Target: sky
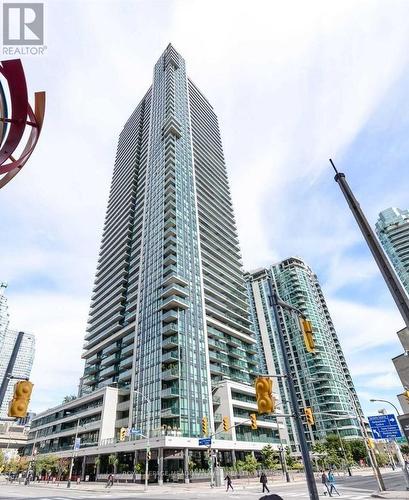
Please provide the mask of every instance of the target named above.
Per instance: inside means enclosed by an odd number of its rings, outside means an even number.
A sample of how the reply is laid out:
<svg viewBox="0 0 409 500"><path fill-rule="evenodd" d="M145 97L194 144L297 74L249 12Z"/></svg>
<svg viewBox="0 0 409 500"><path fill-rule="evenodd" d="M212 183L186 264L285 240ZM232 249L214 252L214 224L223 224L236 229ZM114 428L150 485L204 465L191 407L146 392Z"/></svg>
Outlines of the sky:
<svg viewBox="0 0 409 500"><path fill-rule="evenodd" d="M213 0L73 1L54 0L45 2L45 55L23 57L31 95L37 90L47 91L47 107L43 130L37 148L22 172L0 192L0 280L7 281L11 326L36 334L37 350L31 379L35 384L31 410L40 411L60 403L66 394L75 394L83 367L82 348L118 133L152 82L153 66L170 41L186 60L189 75L213 105L219 119L245 269L251 270L293 255L303 257L318 275L366 414L375 414L380 407L369 402L370 398L388 399L397 404L396 396L402 389L390 358L403 352L395 333L404 325L336 183L328 159L332 158L340 171L344 172L372 226L380 211L390 206L409 208L409 178L407 174L409 119L409 50L409 3L405 1L270 1Z"/></svg>

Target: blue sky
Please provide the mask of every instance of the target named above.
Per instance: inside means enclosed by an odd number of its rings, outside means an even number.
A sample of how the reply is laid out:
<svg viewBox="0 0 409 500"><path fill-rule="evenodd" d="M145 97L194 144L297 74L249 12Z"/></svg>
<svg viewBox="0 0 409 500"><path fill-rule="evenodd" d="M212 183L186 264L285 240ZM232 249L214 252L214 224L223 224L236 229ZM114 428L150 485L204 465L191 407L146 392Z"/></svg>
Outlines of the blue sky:
<svg viewBox="0 0 409 500"><path fill-rule="evenodd" d="M407 97L408 80L409 3L401 1L366 1L302 2L248 1L59 1L45 2L47 55L23 59L31 90L47 90L47 109L44 129L36 151L20 175L0 193L0 279L9 281L8 295L13 326L33 332L37 338L37 352L33 374L35 389L32 408L37 411L59 403L64 395L75 391L83 365L80 357L118 133L151 82L154 64L169 41L186 57L188 73L212 103L219 117L245 268L252 269L294 255L302 256L318 274L365 410L377 412L369 397L394 398L401 389L390 359L401 352L395 333L403 324L336 184L327 158L332 157L340 171L345 171L349 182L373 225L379 211L390 206L409 207L407 174L409 105Z"/></svg>

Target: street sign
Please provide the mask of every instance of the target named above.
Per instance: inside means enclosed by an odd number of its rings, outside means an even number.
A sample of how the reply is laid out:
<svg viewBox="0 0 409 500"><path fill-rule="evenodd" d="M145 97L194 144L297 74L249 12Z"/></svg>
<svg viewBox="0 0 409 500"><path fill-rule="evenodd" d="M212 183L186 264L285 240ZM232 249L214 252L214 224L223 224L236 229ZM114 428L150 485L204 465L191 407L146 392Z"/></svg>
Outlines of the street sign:
<svg viewBox="0 0 409 500"><path fill-rule="evenodd" d="M199 438L199 446L210 446L212 441L212 439L210 438Z"/></svg>
<svg viewBox="0 0 409 500"><path fill-rule="evenodd" d="M74 451L78 451L80 448L80 446L81 438L76 438L74 444Z"/></svg>
<svg viewBox="0 0 409 500"><path fill-rule="evenodd" d="M398 424L396 420L395 415L391 414L382 415L372 416L368 417L368 419L374 439L394 439L402 437Z"/></svg>
<svg viewBox="0 0 409 500"><path fill-rule="evenodd" d="M130 432L131 434L135 435L139 435L143 432L140 429L132 428L131 427Z"/></svg>

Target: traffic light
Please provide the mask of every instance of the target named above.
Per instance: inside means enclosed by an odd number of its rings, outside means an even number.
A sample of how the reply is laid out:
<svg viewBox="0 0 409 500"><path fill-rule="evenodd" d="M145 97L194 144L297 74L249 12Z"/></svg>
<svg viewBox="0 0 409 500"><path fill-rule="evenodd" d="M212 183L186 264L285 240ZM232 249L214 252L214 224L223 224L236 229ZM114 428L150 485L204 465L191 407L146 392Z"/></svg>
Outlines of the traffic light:
<svg viewBox="0 0 409 500"><path fill-rule="evenodd" d="M147 460L150 460L151 458L151 452L149 448L148 447L146 454Z"/></svg>
<svg viewBox="0 0 409 500"><path fill-rule="evenodd" d="M33 385L30 381L26 380L21 380L14 385L14 390L13 399L9 402L8 417L26 417L27 415L30 398L32 391Z"/></svg>
<svg viewBox="0 0 409 500"><path fill-rule="evenodd" d="M230 428L229 419L227 416L224 416L223 419L223 428L224 432L227 432L229 429Z"/></svg>
<svg viewBox="0 0 409 500"><path fill-rule="evenodd" d="M403 393L404 396L407 402L409 403L409 390L405 390Z"/></svg>
<svg viewBox="0 0 409 500"><path fill-rule="evenodd" d="M315 343L312 330L312 325L310 321L304 318L300 318L300 324L303 337L305 346L307 351L314 354L315 352Z"/></svg>
<svg viewBox="0 0 409 500"><path fill-rule="evenodd" d="M313 425L315 424L315 420L314 419L312 410L310 407L306 407L304 410L305 415L307 420L307 422L309 425Z"/></svg>
<svg viewBox="0 0 409 500"><path fill-rule="evenodd" d="M369 438L367 439L368 445L368 447L371 449L375 449L375 440L373 438Z"/></svg>
<svg viewBox="0 0 409 500"><path fill-rule="evenodd" d="M205 415L202 419L201 423L202 429L202 434L205 436L209 435L208 434L208 420L206 416Z"/></svg>
<svg viewBox="0 0 409 500"><path fill-rule="evenodd" d="M274 412L275 408L275 401L272 395L272 379L267 377L257 377L255 382L256 398L257 396L258 414L270 413Z"/></svg>
<svg viewBox="0 0 409 500"><path fill-rule="evenodd" d="M121 427L119 437L120 441L125 441L125 440L127 433L127 429L123 427Z"/></svg>
<svg viewBox="0 0 409 500"><path fill-rule="evenodd" d="M251 428L252 430L256 430L257 428L257 418L256 414L250 414Z"/></svg>

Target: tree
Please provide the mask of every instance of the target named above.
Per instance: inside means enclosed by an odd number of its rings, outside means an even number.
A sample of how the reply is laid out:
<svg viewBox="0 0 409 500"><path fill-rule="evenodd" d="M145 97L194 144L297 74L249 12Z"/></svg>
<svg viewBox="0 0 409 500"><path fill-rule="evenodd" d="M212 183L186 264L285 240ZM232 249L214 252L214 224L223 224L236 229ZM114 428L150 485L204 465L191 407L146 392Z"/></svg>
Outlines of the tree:
<svg viewBox="0 0 409 500"><path fill-rule="evenodd" d="M70 459L66 458L59 458L57 464L57 472L58 478L59 480L67 474L69 470L70 463Z"/></svg>
<svg viewBox="0 0 409 500"><path fill-rule="evenodd" d="M355 439L347 442L347 446L354 462L358 463L362 460L366 460L367 456L367 453L364 441L361 439Z"/></svg>
<svg viewBox="0 0 409 500"><path fill-rule="evenodd" d="M262 448L261 452L262 458L262 465L267 469L273 469L276 464L278 463L277 456L275 451L272 447L271 445L267 445Z"/></svg>
<svg viewBox="0 0 409 500"><path fill-rule="evenodd" d="M249 473L254 473L258 468L259 464L257 460L255 459L253 455L250 454L246 455L246 456L244 461L237 461L236 464L238 469L241 470L245 471Z"/></svg>
<svg viewBox="0 0 409 500"><path fill-rule="evenodd" d="M116 468L118 464L118 457L115 455L117 454L110 454L108 458L108 462L113 468L113 473L116 473Z"/></svg>
<svg viewBox="0 0 409 500"><path fill-rule="evenodd" d="M67 403L76 399L77 399L77 396L73 395L66 395L63 399L62 404Z"/></svg>
<svg viewBox="0 0 409 500"><path fill-rule="evenodd" d="M54 473L58 470L59 464L58 466L59 458L52 455L41 455L36 458L35 462L35 466L36 474L40 475L44 473Z"/></svg>
<svg viewBox="0 0 409 500"><path fill-rule="evenodd" d="M2 473L5 467L5 459L4 454L2 450L0 450L0 473Z"/></svg>
<svg viewBox="0 0 409 500"><path fill-rule="evenodd" d="M400 446L402 454L407 455L409 455L409 445L407 444L403 444Z"/></svg>

